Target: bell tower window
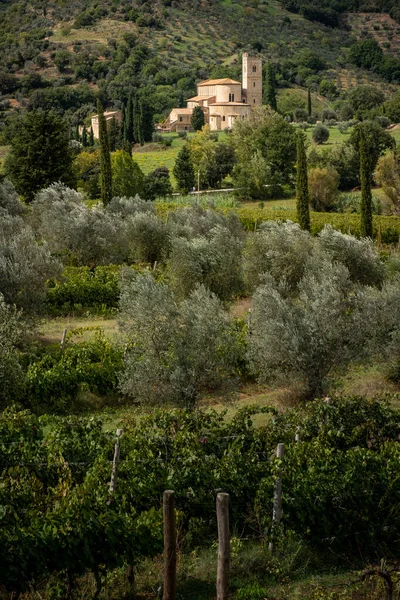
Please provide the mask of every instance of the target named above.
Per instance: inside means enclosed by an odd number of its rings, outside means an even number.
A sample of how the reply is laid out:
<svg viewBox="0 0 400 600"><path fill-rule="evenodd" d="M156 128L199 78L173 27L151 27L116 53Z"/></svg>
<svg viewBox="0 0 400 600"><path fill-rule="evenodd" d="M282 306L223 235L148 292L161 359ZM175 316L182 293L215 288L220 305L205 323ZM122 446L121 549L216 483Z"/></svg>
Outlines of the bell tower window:
<svg viewBox="0 0 400 600"><path fill-rule="evenodd" d="M252 72L255 73L256 73L257 69L255 65L254 65L252 69Z"/></svg>

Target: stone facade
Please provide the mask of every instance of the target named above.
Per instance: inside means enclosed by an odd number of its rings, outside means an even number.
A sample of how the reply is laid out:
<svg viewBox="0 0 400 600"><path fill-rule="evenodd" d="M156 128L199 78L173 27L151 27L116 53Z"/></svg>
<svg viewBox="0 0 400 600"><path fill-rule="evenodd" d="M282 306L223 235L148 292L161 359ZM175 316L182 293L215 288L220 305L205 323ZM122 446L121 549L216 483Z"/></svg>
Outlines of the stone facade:
<svg viewBox="0 0 400 600"><path fill-rule="evenodd" d="M187 108L173 108L163 129L169 131L191 131L191 118L193 110L196 106L201 106L205 116L205 122L209 124L211 130L219 130L232 127L236 119L245 119L253 107L262 105L262 58L251 57L245 52L242 61L242 83L228 78L202 81L197 86L197 95L187 100Z"/></svg>
<svg viewBox="0 0 400 600"><path fill-rule="evenodd" d="M121 122L122 116L121 112L119 111L110 111L104 113L107 123L113 119L114 118L115 118L117 122ZM91 119L91 124L93 131L94 139L99 139L99 128L98 115L94 115Z"/></svg>

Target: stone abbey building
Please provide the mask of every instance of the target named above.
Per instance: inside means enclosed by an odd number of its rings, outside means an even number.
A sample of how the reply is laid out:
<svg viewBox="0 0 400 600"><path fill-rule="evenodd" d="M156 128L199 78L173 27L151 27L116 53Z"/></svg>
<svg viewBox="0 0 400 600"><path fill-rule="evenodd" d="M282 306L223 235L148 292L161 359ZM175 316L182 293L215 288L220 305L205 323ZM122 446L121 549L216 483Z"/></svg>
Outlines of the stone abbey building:
<svg viewBox="0 0 400 600"><path fill-rule="evenodd" d="M253 107L262 105L262 59L258 57L251 57L245 52L242 62L242 83L228 78L201 81L197 86L197 95L187 100L187 108L176 108L172 109L163 129L167 131L189 131L191 127L191 117L195 107L200 106L204 112L205 122L209 125L211 130L222 130L226 128L231 128L237 119L245 120Z"/></svg>

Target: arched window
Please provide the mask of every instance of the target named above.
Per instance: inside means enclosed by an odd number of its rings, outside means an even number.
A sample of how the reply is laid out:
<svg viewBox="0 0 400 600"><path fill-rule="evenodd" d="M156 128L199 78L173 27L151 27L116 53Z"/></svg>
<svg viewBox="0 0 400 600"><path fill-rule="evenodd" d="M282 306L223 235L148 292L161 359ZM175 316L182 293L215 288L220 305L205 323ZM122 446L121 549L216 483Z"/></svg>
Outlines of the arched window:
<svg viewBox="0 0 400 600"><path fill-rule="evenodd" d="M257 69L255 65L254 65L252 69L253 73L256 73Z"/></svg>
<svg viewBox="0 0 400 600"><path fill-rule="evenodd" d="M255 89L256 85L256 82L253 82L253 86Z"/></svg>

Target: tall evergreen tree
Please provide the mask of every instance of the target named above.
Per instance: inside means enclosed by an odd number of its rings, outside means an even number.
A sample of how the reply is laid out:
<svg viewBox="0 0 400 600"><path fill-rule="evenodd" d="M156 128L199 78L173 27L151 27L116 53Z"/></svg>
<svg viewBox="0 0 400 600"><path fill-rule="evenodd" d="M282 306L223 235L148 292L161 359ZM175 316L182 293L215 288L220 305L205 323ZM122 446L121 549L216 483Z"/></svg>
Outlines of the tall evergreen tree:
<svg viewBox="0 0 400 600"><path fill-rule="evenodd" d="M276 87L275 76L273 68L270 62L267 63L266 78L266 90L265 94L266 104L270 106L272 110L277 111Z"/></svg>
<svg viewBox="0 0 400 600"><path fill-rule="evenodd" d="M297 141L297 168L296 191L296 203L297 217L299 224L302 229L310 231L311 226L310 221L309 200L308 183L307 160L303 133L299 131Z"/></svg>
<svg viewBox="0 0 400 600"><path fill-rule="evenodd" d="M100 155L100 172L101 198L104 205L108 204L112 198L112 176L111 163L110 150L106 119L104 115L103 107L99 99L97 102L99 129Z"/></svg>
<svg viewBox="0 0 400 600"><path fill-rule="evenodd" d="M148 102L144 99L142 99L141 102L142 126L143 141L148 142L152 140L154 129L154 120L153 111L150 106Z"/></svg>
<svg viewBox="0 0 400 600"><path fill-rule="evenodd" d="M60 181L72 187L76 184L72 166L73 160L70 144L71 131L65 120L52 111L38 111L32 110L17 120L13 137L10 146L10 150L4 165L6 174L14 184L18 192L28 202L32 201L37 191L55 182Z"/></svg>
<svg viewBox="0 0 400 600"><path fill-rule="evenodd" d="M196 106L193 111L191 118L191 125L194 131L200 131L205 124L205 122L204 113L200 106Z"/></svg>
<svg viewBox="0 0 400 600"><path fill-rule="evenodd" d="M189 149L186 143L179 152L173 169L173 173L177 182L179 190L184 193L187 193L193 189L195 185L195 175L192 161Z"/></svg>
<svg viewBox="0 0 400 600"><path fill-rule="evenodd" d="M131 145L135 141L134 136L134 108L133 99L130 94L127 104L125 112L125 120L124 135L124 139L128 141Z"/></svg>
<svg viewBox="0 0 400 600"><path fill-rule="evenodd" d="M88 143L88 139L86 126L84 125L83 124L82 134L82 138L81 136L82 142L83 147L87 147Z"/></svg>
<svg viewBox="0 0 400 600"><path fill-rule="evenodd" d="M363 237L372 237L372 194L371 190L372 186L372 172L371 163L368 151L368 146L365 138L365 134L364 130L361 130L359 144L360 168L361 194L361 213L360 232Z"/></svg>
<svg viewBox="0 0 400 600"><path fill-rule="evenodd" d="M308 116L311 116L312 114L312 102L311 91L309 87L308 90Z"/></svg>
<svg viewBox="0 0 400 600"><path fill-rule="evenodd" d="M75 140L79 142L80 141L79 124L80 123L78 123L75 128L74 137Z"/></svg>
<svg viewBox="0 0 400 600"><path fill-rule="evenodd" d="M110 151L113 152L117 149L120 148L120 128L118 123L114 116L110 121L108 129L109 139Z"/></svg>
<svg viewBox="0 0 400 600"><path fill-rule="evenodd" d="M122 143L124 142L125 138L125 117L126 119L125 112L125 106L126 105L122 104L121 111L120 134Z"/></svg>
<svg viewBox="0 0 400 600"><path fill-rule="evenodd" d="M94 135L93 128L91 125L89 135L89 144L92 148L94 145Z"/></svg>
<svg viewBox="0 0 400 600"><path fill-rule="evenodd" d="M133 138L135 143L143 144L143 128L142 115L141 104L137 95L136 94L133 104Z"/></svg>

